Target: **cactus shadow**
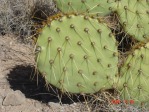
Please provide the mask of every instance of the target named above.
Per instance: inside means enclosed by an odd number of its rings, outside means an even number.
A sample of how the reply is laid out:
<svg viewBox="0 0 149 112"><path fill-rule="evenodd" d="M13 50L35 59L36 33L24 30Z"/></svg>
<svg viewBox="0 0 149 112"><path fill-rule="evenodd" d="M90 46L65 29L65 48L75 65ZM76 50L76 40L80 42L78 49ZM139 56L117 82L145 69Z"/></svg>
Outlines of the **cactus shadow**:
<svg viewBox="0 0 149 112"><path fill-rule="evenodd" d="M37 78L37 74L35 74L35 68L31 66L16 66L16 67L12 69L8 75L8 77L7 79L10 85L10 88L14 90L19 90L28 98L40 101L40 102L45 103L52 102L59 103L59 102L63 104L70 104L74 102L82 101L84 100L80 97L79 99L78 96L73 96L73 98L71 99L66 95L62 95L60 99L59 94L55 94L53 91L53 88L56 92L57 90L57 89L53 87L48 90L45 85L45 80L39 74L38 77L38 81ZM37 84L38 82L38 86Z"/></svg>

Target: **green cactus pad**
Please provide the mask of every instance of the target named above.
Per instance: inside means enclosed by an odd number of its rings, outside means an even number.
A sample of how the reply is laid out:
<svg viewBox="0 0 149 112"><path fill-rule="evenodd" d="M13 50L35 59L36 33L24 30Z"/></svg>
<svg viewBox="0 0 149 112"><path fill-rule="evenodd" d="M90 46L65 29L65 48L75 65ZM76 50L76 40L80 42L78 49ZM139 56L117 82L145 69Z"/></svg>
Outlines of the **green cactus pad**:
<svg viewBox="0 0 149 112"><path fill-rule="evenodd" d="M137 49L131 54L128 56L125 62L120 71L122 77L120 78L119 87L121 91L121 96L122 94L123 99L127 100L132 99L137 104L144 103L148 104L148 108L149 106L149 60L148 62L149 56L149 43L147 43L147 44L142 47L141 47Z"/></svg>
<svg viewBox="0 0 149 112"><path fill-rule="evenodd" d="M56 3L58 8L63 12L66 13L75 12L84 13L88 14L86 13L94 14L94 15L98 13L98 14L104 16L102 15L106 15L110 13L111 12L110 8L110 4L111 4L109 0L55 0Z"/></svg>
<svg viewBox="0 0 149 112"><path fill-rule="evenodd" d="M63 16L53 20L47 25L42 29L41 33L38 38L37 43L36 52L38 52L36 56L37 67L47 81L49 83L55 86L60 89L64 92L79 93L94 93L102 89L107 89L111 88L116 81L116 76L118 71L117 67L118 59L118 55L116 41L110 30L105 23L99 23L98 19L93 19L87 16L81 15L66 15L68 16L63 15Z"/></svg>
<svg viewBox="0 0 149 112"><path fill-rule="evenodd" d="M149 0L117 0L115 4L116 5L111 7L114 8L111 10L116 10L118 14L120 19L120 23L121 23L126 33L130 34L132 37L140 41L144 41L149 40Z"/></svg>

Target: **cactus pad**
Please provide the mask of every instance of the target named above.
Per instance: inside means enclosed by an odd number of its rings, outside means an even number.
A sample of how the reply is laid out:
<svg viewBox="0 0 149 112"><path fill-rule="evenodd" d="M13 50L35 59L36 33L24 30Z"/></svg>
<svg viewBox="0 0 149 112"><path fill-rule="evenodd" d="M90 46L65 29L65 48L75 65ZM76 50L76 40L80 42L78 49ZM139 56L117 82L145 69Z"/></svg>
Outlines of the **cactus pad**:
<svg viewBox="0 0 149 112"><path fill-rule="evenodd" d="M103 15L101 16L109 14L111 12L110 8L110 4L111 4L109 0L55 0L56 3L58 8L63 12L66 13L74 12L85 13L87 14L88 13L96 15L95 14Z"/></svg>
<svg viewBox="0 0 149 112"><path fill-rule="evenodd" d="M149 56L149 43L145 44L147 45L143 45L143 47L141 47L135 50L132 54L128 56L123 66L120 71L122 76L120 79L120 83L119 83L121 90L122 97L126 100L133 99L136 104L140 104L141 102L148 103L148 107L149 105L149 72L149 60L148 62Z"/></svg>
<svg viewBox="0 0 149 112"><path fill-rule="evenodd" d="M113 5L112 7L113 9L111 10L116 10L119 16L121 25L122 25L126 33L130 34L132 37L140 41L144 41L149 40L149 0L117 0L115 4L115 8Z"/></svg>
<svg viewBox="0 0 149 112"><path fill-rule="evenodd" d="M81 93L94 93L102 89L108 89L112 87L116 80L118 69L117 71L118 56L116 40L110 30L105 23L99 22L98 19L94 19L88 16L82 15L76 15L70 14L72 15L64 15L55 19L48 19L52 20L46 24L41 31L37 41L36 53L36 57L37 67L40 72L45 78L47 82L59 88L62 92Z"/></svg>

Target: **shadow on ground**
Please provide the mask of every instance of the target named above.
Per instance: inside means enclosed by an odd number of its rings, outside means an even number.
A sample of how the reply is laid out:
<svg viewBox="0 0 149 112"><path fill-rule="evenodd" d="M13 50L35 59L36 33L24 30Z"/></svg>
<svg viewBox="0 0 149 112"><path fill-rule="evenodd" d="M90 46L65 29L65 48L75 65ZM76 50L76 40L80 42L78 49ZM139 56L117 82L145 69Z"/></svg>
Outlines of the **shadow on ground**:
<svg viewBox="0 0 149 112"><path fill-rule="evenodd" d="M53 90L54 89L54 91L58 91L55 88L51 89L47 90L44 79L39 75L38 76L38 82L37 80L37 74L35 74L35 68L30 66L17 66L13 69L12 69L8 75L8 79L10 86L13 90L20 90L24 95L25 93L26 98L29 98L37 100L44 103L53 102L60 102L60 99L57 94L54 93ZM66 104L70 104L74 102L72 101L79 101L80 98L80 100L83 98L74 97L72 100L65 95L63 95L62 94L61 103ZM37 84L38 83L38 86Z"/></svg>

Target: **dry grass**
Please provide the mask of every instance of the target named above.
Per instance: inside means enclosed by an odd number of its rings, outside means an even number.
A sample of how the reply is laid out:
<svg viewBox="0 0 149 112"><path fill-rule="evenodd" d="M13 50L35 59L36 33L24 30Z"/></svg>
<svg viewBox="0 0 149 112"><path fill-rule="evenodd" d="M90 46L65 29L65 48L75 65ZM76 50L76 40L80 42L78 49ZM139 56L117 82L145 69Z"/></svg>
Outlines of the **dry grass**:
<svg viewBox="0 0 149 112"><path fill-rule="evenodd" d="M56 13L57 11L53 2L51 1L53 0L0 0L0 34L2 35L6 34L10 34L12 33L16 35L20 40L21 37L21 42L23 39L23 41L28 37L32 35L33 35L35 29L34 26L34 22L32 18L37 15L39 15L39 17L35 19L38 20L42 19L41 18L40 16L44 16L44 19L46 19L45 16L48 16ZM45 10L47 9L48 9L46 13Z"/></svg>

